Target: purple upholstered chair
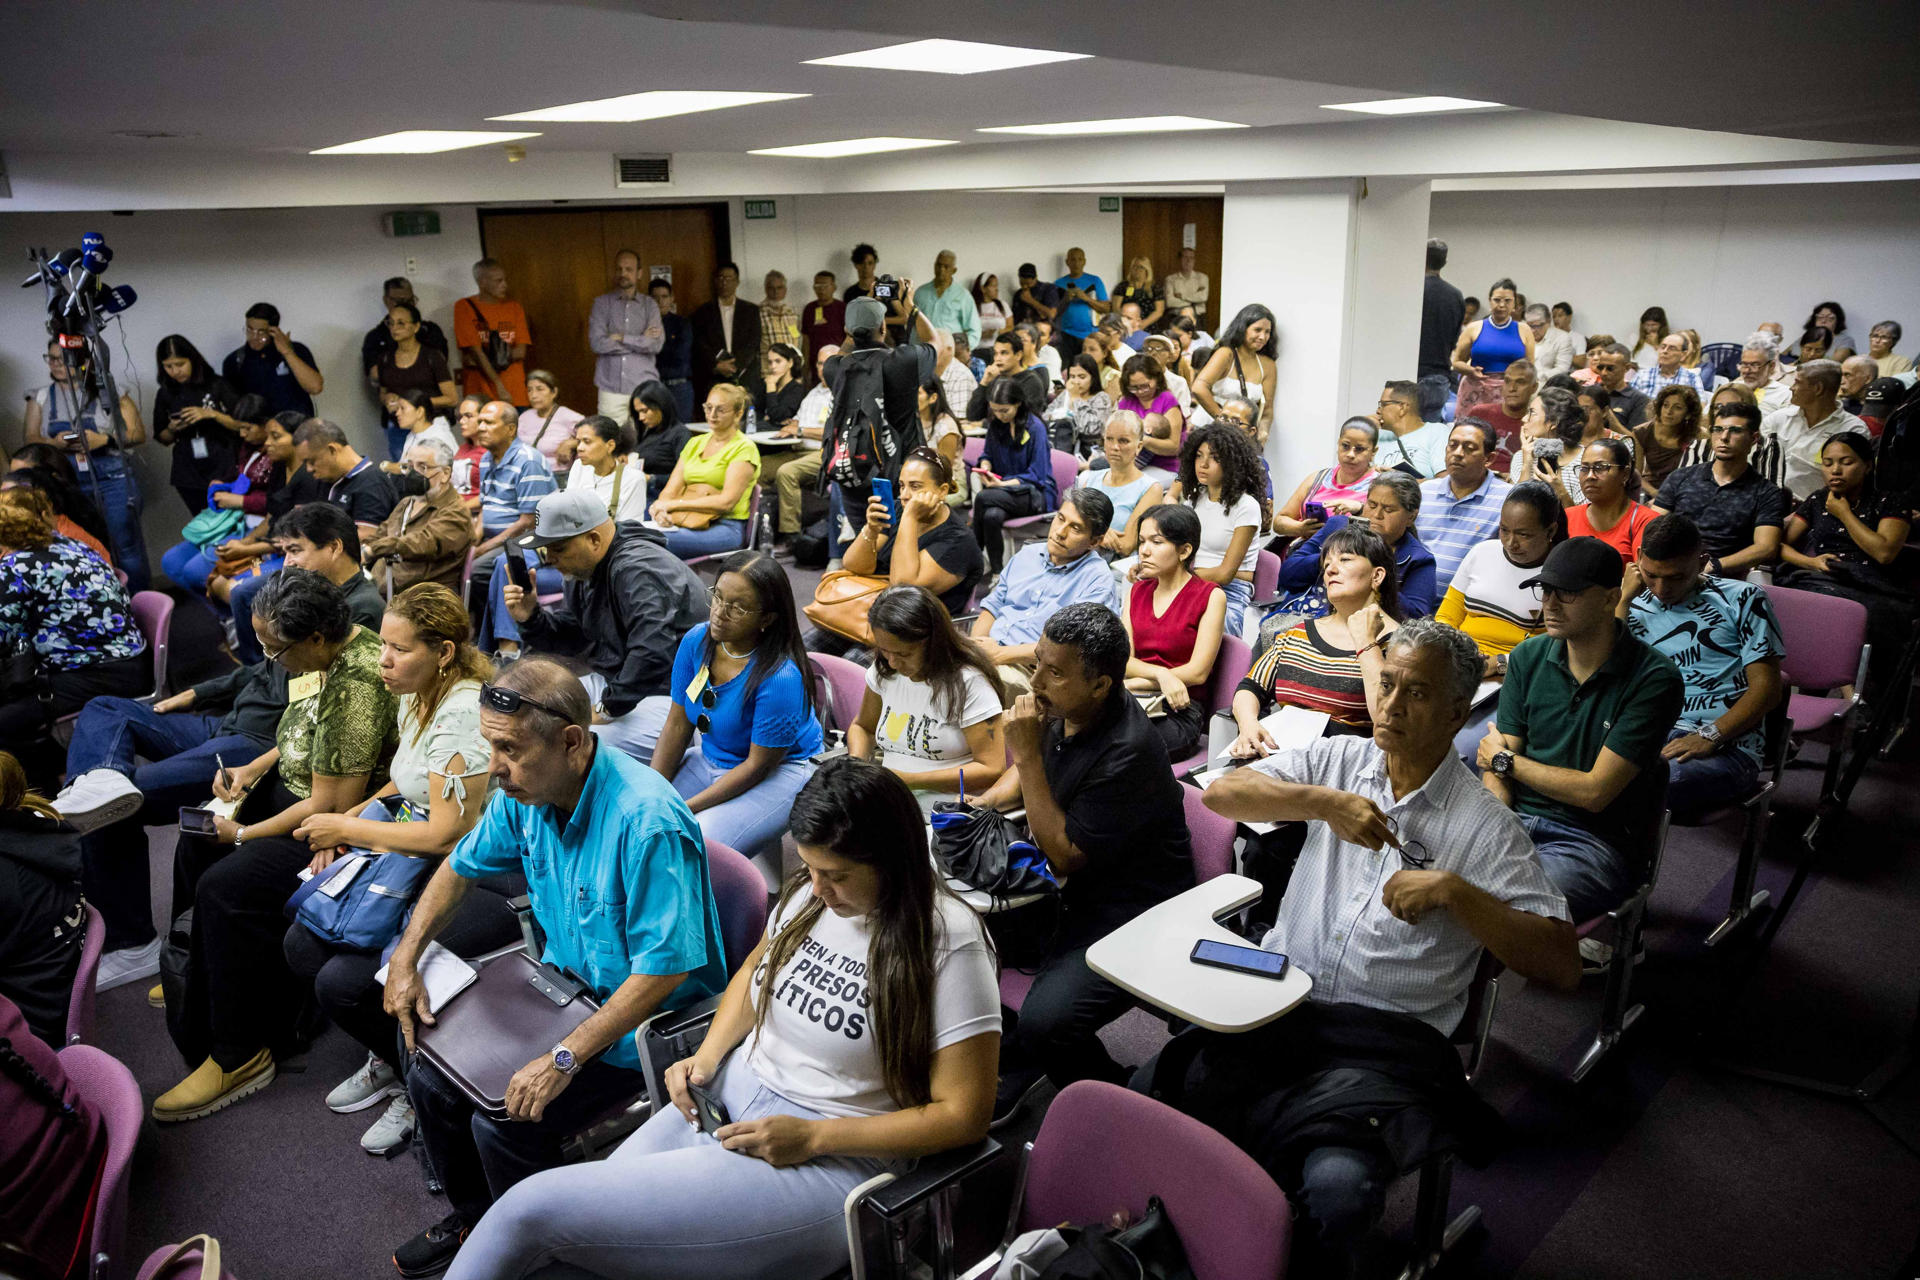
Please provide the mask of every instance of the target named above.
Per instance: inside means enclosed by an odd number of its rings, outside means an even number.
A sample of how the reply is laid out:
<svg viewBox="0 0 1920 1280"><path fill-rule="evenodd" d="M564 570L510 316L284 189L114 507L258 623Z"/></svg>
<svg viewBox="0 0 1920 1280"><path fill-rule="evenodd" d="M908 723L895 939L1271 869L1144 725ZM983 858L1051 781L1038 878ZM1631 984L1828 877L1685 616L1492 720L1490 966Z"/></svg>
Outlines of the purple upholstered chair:
<svg viewBox="0 0 1920 1280"><path fill-rule="evenodd" d="M1818 813L1803 838L1811 845L1827 808L1837 800L1836 789L1855 730L1870 657L1865 606L1856 601L1772 585L1765 587L1781 629L1785 650L1781 674L1789 692L1788 715L1793 740L1825 739L1830 744ZM1832 691L1851 683L1855 689L1851 698L1837 697Z"/></svg>
<svg viewBox="0 0 1920 1280"><path fill-rule="evenodd" d="M1204 792L1197 786L1183 785L1181 789L1186 822L1191 838L1193 865L1196 883L1203 883L1233 870L1233 846L1237 831L1237 823L1210 811L1204 804Z"/></svg>
<svg viewBox="0 0 1920 1280"><path fill-rule="evenodd" d="M724 952L729 970L738 969L764 935L768 905L766 885L759 872L747 858L727 845L707 838L705 845L713 888L720 917Z"/></svg>
<svg viewBox="0 0 1920 1280"><path fill-rule="evenodd" d="M1079 476L1079 460L1075 454L1055 449L1051 451L1051 462L1056 491L1054 507L1041 513L1010 519L1004 523L1003 532L1011 538L1016 532L1036 525L1050 522L1060 503L1074 486Z"/></svg>
<svg viewBox="0 0 1920 1280"><path fill-rule="evenodd" d="M1219 652L1199 699L1209 718L1222 713L1231 713L1233 696L1239 684L1251 668L1253 656L1250 646L1237 636L1223 635ZM1208 759L1204 736L1200 750L1191 757L1173 764L1174 774L1183 776L1205 766Z"/></svg>
<svg viewBox="0 0 1920 1280"><path fill-rule="evenodd" d="M97 991L96 984L97 971L104 947L104 923L100 913L88 905L80 958L71 993L66 1028L66 1044L71 1045L89 1040L93 1029Z"/></svg>
<svg viewBox="0 0 1920 1280"><path fill-rule="evenodd" d="M866 691L866 669L847 659L827 654L809 653L808 657L816 672L816 692L823 683L831 696L830 713L826 718L827 727L846 732L859 714Z"/></svg>
<svg viewBox="0 0 1920 1280"><path fill-rule="evenodd" d="M59 1052L60 1063L79 1094L102 1114L107 1140L107 1151L95 1208L91 1242L92 1260L88 1274L95 1280L108 1280L131 1272L120 1257L124 1241L128 1190L133 1155L145 1111L140 1090L129 1068L100 1049L85 1044L68 1046Z"/></svg>
<svg viewBox="0 0 1920 1280"><path fill-rule="evenodd" d="M1274 1280L1284 1274L1293 1218L1284 1193L1252 1159L1216 1131L1156 1101L1109 1083L1082 1080L1065 1088L1051 1104L1032 1147L1018 1229L1103 1222L1120 1209L1143 1215L1150 1197L1160 1197L1187 1252L1196 1280Z"/></svg>

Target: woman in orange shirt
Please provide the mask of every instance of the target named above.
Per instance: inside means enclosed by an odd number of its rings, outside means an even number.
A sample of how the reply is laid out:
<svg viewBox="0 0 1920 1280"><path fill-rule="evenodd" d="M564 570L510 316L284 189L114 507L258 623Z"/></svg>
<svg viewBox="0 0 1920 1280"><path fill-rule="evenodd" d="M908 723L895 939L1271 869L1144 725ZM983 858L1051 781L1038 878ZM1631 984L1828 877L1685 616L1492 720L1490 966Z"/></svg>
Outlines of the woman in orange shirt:
<svg viewBox="0 0 1920 1280"><path fill-rule="evenodd" d="M1652 508L1633 500L1631 495L1638 491L1639 480L1628 441L1605 437L1587 444L1577 470L1585 502L1567 509L1568 537L1593 536L1615 548L1625 563L1633 563L1646 526L1656 517Z"/></svg>

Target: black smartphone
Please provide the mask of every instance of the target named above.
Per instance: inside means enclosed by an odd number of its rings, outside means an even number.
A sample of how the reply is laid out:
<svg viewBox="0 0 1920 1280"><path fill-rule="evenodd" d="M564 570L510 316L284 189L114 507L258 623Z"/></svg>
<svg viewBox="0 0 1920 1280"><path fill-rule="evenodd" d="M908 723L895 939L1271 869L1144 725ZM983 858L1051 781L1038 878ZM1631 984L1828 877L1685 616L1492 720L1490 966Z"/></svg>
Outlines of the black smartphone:
<svg viewBox="0 0 1920 1280"><path fill-rule="evenodd" d="M535 589L534 578L522 555L510 549L507 553L506 569L510 582L529 595L533 594Z"/></svg>
<svg viewBox="0 0 1920 1280"><path fill-rule="evenodd" d="M1287 955L1246 946L1241 946L1205 939L1195 942L1190 958L1195 963L1278 980L1284 977L1290 967Z"/></svg>
<svg viewBox="0 0 1920 1280"><path fill-rule="evenodd" d="M730 1115L720 1101L705 1089L689 1080L686 1087L694 1104L700 1127L704 1133L713 1134L720 1128L731 1123Z"/></svg>
<svg viewBox="0 0 1920 1280"><path fill-rule="evenodd" d="M195 807L181 807L179 811L179 828L182 834L211 837L217 835L216 815L210 809Z"/></svg>

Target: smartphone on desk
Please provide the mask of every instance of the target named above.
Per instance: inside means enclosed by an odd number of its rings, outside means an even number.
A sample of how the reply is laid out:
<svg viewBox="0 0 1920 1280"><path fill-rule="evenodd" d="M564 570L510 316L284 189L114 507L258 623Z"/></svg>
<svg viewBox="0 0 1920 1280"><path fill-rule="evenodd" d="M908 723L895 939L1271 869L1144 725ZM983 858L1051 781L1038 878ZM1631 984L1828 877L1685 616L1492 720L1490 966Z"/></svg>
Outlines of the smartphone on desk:
<svg viewBox="0 0 1920 1280"><path fill-rule="evenodd" d="M872 495L881 501L885 509L888 520L897 523L898 515L893 482L885 478L875 478L871 483Z"/></svg>
<svg viewBox="0 0 1920 1280"><path fill-rule="evenodd" d="M208 808L182 806L179 811L179 828L182 834L207 837L213 837L217 835L216 815Z"/></svg>
<svg viewBox="0 0 1920 1280"><path fill-rule="evenodd" d="M1195 943L1190 959L1194 963L1277 980L1285 976L1289 967L1289 959L1285 954L1266 951L1258 948L1230 944L1203 938Z"/></svg>
<svg viewBox="0 0 1920 1280"><path fill-rule="evenodd" d="M534 577L522 554L510 547L504 550L506 572L511 583L529 595L533 595L535 591Z"/></svg>
<svg viewBox="0 0 1920 1280"><path fill-rule="evenodd" d="M704 1133L713 1134L720 1128L731 1123L731 1119L726 1109L712 1093L688 1080L686 1087L693 1102L700 1128Z"/></svg>

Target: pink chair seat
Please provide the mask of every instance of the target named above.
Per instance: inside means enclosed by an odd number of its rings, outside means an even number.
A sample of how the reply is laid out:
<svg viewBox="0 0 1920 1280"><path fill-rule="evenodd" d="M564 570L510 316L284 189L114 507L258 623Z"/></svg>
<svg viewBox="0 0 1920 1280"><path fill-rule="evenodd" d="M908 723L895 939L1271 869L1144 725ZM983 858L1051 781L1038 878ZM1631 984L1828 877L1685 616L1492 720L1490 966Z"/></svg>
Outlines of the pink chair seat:
<svg viewBox="0 0 1920 1280"><path fill-rule="evenodd" d="M91 1245L95 1265L89 1274L96 1276L122 1275L126 1269L119 1259L124 1239L132 1158L146 1110L138 1084L126 1066L93 1045L71 1045L59 1052L60 1063L77 1092L102 1115L107 1139L107 1150L96 1203Z"/></svg>
<svg viewBox="0 0 1920 1280"><path fill-rule="evenodd" d="M104 947L105 930L103 918L98 910L88 905L80 960L71 991L66 1030L66 1043L71 1045L91 1039L95 1015L97 972Z"/></svg>
<svg viewBox="0 0 1920 1280"><path fill-rule="evenodd" d="M726 845L706 838L705 847L713 890L720 917L723 948L729 970L738 969L764 936L768 904L766 887L760 873L745 856Z"/></svg>
<svg viewBox="0 0 1920 1280"><path fill-rule="evenodd" d="M1002 970L999 979L999 988L1001 1003L1017 1013L1021 1007L1035 980L1035 975L1026 973L1016 969L1008 968Z"/></svg>
<svg viewBox="0 0 1920 1280"><path fill-rule="evenodd" d="M847 659L828 654L808 653L819 680L824 680L832 698L830 727L846 732L858 716L866 691L866 669Z"/></svg>
<svg viewBox="0 0 1920 1280"><path fill-rule="evenodd" d="M1796 735L1813 734L1839 721L1852 705L1848 700L1836 697L1795 692L1790 695L1789 716L1792 732Z"/></svg>

